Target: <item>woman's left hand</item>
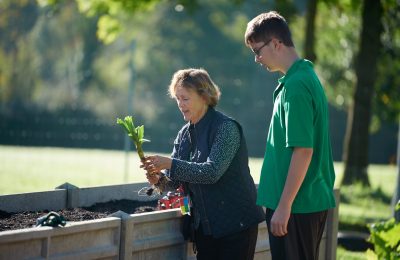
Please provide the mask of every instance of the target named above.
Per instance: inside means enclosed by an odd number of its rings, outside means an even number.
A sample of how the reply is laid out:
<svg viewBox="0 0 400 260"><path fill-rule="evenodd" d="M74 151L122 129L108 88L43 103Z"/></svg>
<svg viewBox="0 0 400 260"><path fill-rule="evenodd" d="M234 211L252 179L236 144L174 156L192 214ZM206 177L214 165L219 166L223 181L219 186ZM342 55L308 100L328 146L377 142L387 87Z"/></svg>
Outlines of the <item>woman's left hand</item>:
<svg viewBox="0 0 400 260"><path fill-rule="evenodd" d="M171 158L157 155L153 155L151 156L146 156L143 164L143 168L150 172L159 172L162 170L166 169L170 169L172 164L172 160Z"/></svg>

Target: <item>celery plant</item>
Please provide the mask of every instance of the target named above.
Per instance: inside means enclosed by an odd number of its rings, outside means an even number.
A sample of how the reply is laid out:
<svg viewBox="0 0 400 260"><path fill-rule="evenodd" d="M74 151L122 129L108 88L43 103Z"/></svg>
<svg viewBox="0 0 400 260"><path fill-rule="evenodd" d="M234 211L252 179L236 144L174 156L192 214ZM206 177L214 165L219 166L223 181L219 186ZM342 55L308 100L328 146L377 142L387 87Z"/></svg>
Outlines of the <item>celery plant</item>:
<svg viewBox="0 0 400 260"><path fill-rule="evenodd" d="M121 118L117 118L117 124L121 125L125 130L134 143L136 147L137 152L141 161L144 161L145 159L143 150L142 145L144 142L150 142L149 140L145 139L144 138L144 127L143 125L135 127L134 122L134 118L131 116L126 116L123 121ZM146 193L150 196L153 193L154 189L157 193L161 194L163 190L159 187L154 186L156 185L152 185L152 187L148 189ZM168 180L165 178L161 178L159 182L161 184L165 187L165 184ZM151 173L149 174L153 174L155 173Z"/></svg>
<svg viewBox="0 0 400 260"><path fill-rule="evenodd" d="M136 127L135 128L134 122L134 118L131 116L126 116L123 120L119 118L117 118L117 124L121 125L125 130L134 143L136 147L136 149L140 159L143 161L144 159L144 154L143 150L142 145L145 142L150 142L149 140L145 139L144 138L144 127L143 125Z"/></svg>

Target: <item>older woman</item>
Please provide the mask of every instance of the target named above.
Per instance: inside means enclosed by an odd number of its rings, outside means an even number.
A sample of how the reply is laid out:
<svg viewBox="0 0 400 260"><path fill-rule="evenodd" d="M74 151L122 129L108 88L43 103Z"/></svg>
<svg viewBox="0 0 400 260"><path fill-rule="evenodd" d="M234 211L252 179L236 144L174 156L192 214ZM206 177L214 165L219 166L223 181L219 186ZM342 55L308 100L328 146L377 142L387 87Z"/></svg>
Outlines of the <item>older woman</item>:
<svg viewBox="0 0 400 260"><path fill-rule="evenodd" d="M192 212L195 230L195 242L197 249L197 259L253 259L257 237L259 223L266 219L261 208L256 205L256 189L248 168L248 156L246 144L242 129L239 123L233 119L214 109L218 102L220 95L219 89L204 69L187 69L177 71L173 76L169 89L170 96L176 100L178 107L187 123L179 132L174 143L174 147L171 158L157 155L147 157L143 167L148 171L147 178L151 184L159 185L166 183L172 187L182 184L192 203Z"/></svg>

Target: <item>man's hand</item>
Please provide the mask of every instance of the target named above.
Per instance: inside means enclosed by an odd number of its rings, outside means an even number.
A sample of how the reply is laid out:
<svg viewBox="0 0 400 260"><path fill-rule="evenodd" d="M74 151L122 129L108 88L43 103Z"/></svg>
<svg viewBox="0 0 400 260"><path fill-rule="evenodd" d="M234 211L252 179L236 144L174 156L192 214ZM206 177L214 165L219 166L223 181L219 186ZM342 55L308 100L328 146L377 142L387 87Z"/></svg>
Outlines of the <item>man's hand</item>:
<svg viewBox="0 0 400 260"><path fill-rule="evenodd" d="M295 147L292 156L289 168L288 174L282 194L278 205L271 220L271 231L273 235L278 236L283 236L287 234L287 225L289 220L292 204L296 196L305 177L310 163L312 158L313 150L312 148Z"/></svg>
<svg viewBox="0 0 400 260"><path fill-rule="evenodd" d="M287 234L287 227L290 216L290 207L288 208L282 207L278 207L275 211L271 219L271 224L270 222L271 228L271 233L275 236L283 236Z"/></svg>

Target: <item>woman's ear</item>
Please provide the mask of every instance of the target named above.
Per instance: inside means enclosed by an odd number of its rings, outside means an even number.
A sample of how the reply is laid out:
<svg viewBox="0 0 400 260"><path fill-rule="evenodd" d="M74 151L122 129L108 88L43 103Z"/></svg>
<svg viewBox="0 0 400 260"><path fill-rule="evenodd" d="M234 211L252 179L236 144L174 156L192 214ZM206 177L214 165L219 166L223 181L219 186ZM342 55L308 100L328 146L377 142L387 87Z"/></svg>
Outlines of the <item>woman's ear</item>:
<svg viewBox="0 0 400 260"><path fill-rule="evenodd" d="M206 94L203 93L201 96L201 98L204 102L207 107L209 102L207 97Z"/></svg>

